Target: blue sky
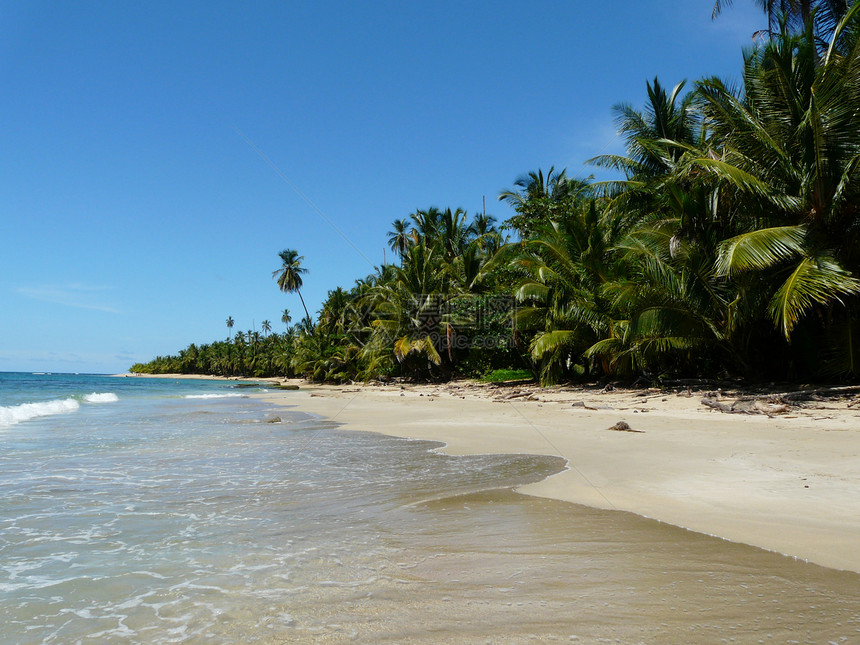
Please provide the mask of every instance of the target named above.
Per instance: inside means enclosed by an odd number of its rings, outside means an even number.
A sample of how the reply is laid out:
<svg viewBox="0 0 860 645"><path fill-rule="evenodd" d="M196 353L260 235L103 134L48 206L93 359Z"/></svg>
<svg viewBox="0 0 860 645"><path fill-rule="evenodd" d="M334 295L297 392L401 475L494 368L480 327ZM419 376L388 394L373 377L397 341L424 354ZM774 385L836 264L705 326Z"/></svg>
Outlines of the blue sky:
<svg viewBox="0 0 860 645"><path fill-rule="evenodd" d="M487 211L501 220L512 214L495 197L522 173L555 165L578 177L593 173L583 161L601 152L622 152L610 111L616 102L644 103L646 81L658 76L665 85L712 75L738 81L744 48L765 21L752 2L739 2L712 23L712 0L573 2L104 2L0 2L0 210L0 313L0 371L119 372L140 361L227 336L226 317L233 316L237 330L258 329L265 318L279 331L284 307L299 319L299 297L280 293L272 278L280 249L295 248L306 258L305 300L316 311L329 289L350 285L381 262L391 221L432 205L478 211L486 195ZM349 244L309 205L308 200L338 228Z"/></svg>

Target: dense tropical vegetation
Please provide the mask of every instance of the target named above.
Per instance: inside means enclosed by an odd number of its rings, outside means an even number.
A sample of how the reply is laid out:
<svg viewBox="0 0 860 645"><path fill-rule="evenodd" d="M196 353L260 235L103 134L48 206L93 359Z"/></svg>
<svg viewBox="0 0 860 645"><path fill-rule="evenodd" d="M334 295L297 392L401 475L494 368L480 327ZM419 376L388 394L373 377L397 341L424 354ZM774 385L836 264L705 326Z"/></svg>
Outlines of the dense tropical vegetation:
<svg viewBox="0 0 860 645"><path fill-rule="evenodd" d="M484 375L500 369L531 370L546 384L572 379L659 379L668 375L740 376L752 379L850 379L860 374L860 36L860 4L841 1L759 1L769 23L743 57L742 86L735 88L714 77L666 88L657 78L647 83L644 108L623 104L613 108L627 153L594 157L590 163L617 173L615 181L578 180L555 168L527 173L498 195L516 214L500 225L490 216L433 207L394 221L387 242L397 258L346 289L331 290L314 323L310 315L285 333L237 334L232 340L196 347L133 369L259 375L297 375L331 381L399 376L443 379L458 375ZM288 249L274 275L282 291L300 293L303 257ZM715 16L731 3L716 1Z"/></svg>

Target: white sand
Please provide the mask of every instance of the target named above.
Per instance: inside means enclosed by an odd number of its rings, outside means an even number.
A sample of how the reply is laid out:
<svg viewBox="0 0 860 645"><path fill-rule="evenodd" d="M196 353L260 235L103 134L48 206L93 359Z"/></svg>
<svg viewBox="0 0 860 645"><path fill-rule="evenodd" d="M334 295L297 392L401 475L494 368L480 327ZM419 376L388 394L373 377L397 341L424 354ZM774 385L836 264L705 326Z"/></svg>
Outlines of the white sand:
<svg viewBox="0 0 860 645"><path fill-rule="evenodd" d="M522 487L521 492L603 508L631 512L697 531L787 554L829 567L860 572L860 414L843 403L824 403L777 418L723 414L700 405L701 395L684 396L655 393L644 397L635 392L601 394L593 391L528 389L540 400L491 400L502 391L484 386L344 387L302 385L301 391L265 394L265 398L334 420L347 428L445 442L449 454L516 453L559 455L567 459L571 468L542 482ZM607 429L621 419L641 433L611 431ZM612 409L589 410L572 404L576 401Z"/></svg>

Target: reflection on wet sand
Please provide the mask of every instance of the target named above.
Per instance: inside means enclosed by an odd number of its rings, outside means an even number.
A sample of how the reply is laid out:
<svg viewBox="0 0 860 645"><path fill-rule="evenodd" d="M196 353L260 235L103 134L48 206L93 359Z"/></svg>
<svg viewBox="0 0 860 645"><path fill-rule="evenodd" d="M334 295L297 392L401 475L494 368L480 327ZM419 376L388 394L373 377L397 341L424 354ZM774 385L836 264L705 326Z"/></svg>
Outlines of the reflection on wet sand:
<svg viewBox="0 0 860 645"><path fill-rule="evenodd" d="M835 571L745 545L731 543L626 513L604 511L518 494L507 488L424 501L408 498L401 507L384 514L378 536L380 549L351 559L349 545L321 559L319 573L302 580L301 602L290 603L295 637L311 642L324 635L325 642L460 643L559 641L645 643L764 643L853 642L860 640L860 574Z"/></svg>

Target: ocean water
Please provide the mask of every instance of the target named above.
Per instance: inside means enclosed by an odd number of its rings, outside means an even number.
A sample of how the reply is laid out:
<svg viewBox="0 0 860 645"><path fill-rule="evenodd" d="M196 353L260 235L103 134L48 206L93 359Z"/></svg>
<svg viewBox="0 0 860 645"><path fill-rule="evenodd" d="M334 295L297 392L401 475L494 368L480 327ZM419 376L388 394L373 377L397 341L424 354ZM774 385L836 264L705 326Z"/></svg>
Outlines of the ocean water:
<svg viewBox="0 0 860 645"><path fill-rule="evenodd" d="M0 373L0 643L530 643L534 642L707 643L860 643L860 575L835 571L629 515L518 495L512 488L555 473L565 465L556 459L521 456L448 457L435 444L339 430L336 426L293 409L272 409L249 390L225 382Z"/></svg>

